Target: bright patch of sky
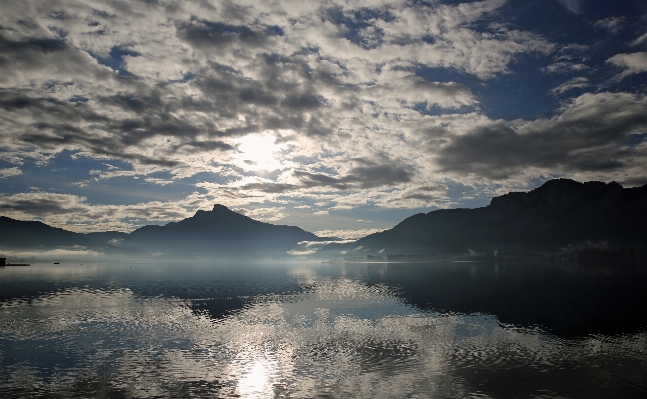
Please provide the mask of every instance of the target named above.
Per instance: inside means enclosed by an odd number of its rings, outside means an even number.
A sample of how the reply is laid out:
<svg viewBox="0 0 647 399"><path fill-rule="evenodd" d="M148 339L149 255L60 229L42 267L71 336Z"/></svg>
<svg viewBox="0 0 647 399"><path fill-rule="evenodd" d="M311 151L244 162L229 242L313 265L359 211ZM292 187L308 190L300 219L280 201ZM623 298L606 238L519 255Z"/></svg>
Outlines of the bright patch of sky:
<svg viewBox="0 0 647 399"><path fill-rule="evenodd" d="M529 190L554 177L618 182L626 186L647 184L647 3L643 1L558 0L408 1L371 0L312 2L281 0L272 2L171 0L122 2L66 0L47 2L25 0L3 4L0 28L0 214L16 218L39 220L75 231L131 230L144 224L163 224L185 218L218 202L258 220L291 225L344 238L389 228L412 214L442 208L486 206L494 195L513 190Z"/></svg>

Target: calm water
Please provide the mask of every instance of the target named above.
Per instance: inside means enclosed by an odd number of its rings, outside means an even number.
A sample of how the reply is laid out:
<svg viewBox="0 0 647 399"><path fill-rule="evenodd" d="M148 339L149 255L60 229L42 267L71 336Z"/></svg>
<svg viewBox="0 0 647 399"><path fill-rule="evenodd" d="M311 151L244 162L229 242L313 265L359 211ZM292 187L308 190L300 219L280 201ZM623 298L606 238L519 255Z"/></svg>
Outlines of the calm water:
<svg viewBox="0 0 647 399"><path fill-rule="evenodd" d="M64 264L0 268L0 398L73 398L82 397L147 398L154 397L331 398L465 398L472 397L515 398L647 398L647 267L631 264L457 263L415 264L89 264Z"/></svg>

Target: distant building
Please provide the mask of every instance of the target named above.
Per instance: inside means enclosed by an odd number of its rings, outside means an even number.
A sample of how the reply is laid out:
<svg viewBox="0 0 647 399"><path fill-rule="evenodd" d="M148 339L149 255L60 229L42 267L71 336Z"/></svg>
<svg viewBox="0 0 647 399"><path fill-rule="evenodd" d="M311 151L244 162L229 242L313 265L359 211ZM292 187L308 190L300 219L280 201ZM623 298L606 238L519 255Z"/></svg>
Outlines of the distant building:
<svg viewBox="0 0 647 399"><path fill-rule="evenodd" d="M0 266L5 266L6 262L6 258L0 258Z"/></svg>

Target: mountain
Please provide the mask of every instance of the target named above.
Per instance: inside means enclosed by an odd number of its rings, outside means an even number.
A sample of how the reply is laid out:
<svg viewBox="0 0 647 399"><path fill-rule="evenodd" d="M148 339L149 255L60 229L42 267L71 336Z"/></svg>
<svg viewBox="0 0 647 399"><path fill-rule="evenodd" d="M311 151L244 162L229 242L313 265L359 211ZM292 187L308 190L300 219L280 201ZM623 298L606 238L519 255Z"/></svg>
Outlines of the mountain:
<svg viewBox="0 0 647 399"><path fill-rule="evenodd" d="M0 249L45 250L60 248L82 247L111 254L139 254L150 253L187 256L283 256L301 241L321 241L326 240L295 226L275 225L254 220L248 217L232 211L222 205L215 205L211 211L199 211L192 217L162 226L150 225L142 227L128 234L114 231L82 234L52 227L38 221L20 221L5 217L0 217Z"/></svg>
<svg viewBox="0 0 647 399"><path fill-rule="evenodd" d="M624 188L617 183L590 182L582 183L567 179L555 179L547 182L540 187L529 192L512 192L492 199L489 206L473 209L442 209L409 217L390 230L368 236L349 244L330 244L319 251L319 255L334 256L352 256L372 254L429 254L506 251L533 251L556 252L570 246L580 246L590 243L603 243L611 248L630 247L644 247L647 243L647 185L635 188Z"/></svg>
<svg viewBox="0 0 647 399"><path fill-rule="evenodd" d="M173 222L163 226L144 226L132 232L126 237L124 242L128 245L134 245L155 252L162 252L198 255L202 254L255 256L284 255L302 241L320 241L325 240L296 226L275 225L254 220L248 217L230 210L222 205L215 205L211 211L198 210L194 216L178 222Z"/></svg>
<svg viewBox="0 0 647 399"><path fill-rule="evenodd" d="M0 248L7 249L38 250L46 250L69 247L84 247L92 249L102 250L111 249L110 246L104 245L91 239L83 234L73 232L58 228L52 227L44 223L37 221L22 221L2 216L0 216Z"/></svg>
<svg viewBox="0 0 647 399"><path fill-rule="evenodd" d="M107 231L105 232L97 232L85 233L85 236L89 238L94 241L106 244L118 244L124 241L128 237L128 233L121 232L115 231Z"/></svg>
<svg viewBox="0 0 647 399"><path fill-rule="evenodd" d="M101 252L110 253L120 253L125 251L118 249L112 245L95 240L85 234L65 230L50 226L42 222L34 221L25 221L9 218L4 216L0 216L0 249L29 250L36 250L41 251L62 248L85 248Z"/></svg>
<svg viewBox="0 0 647 399"><path fill-rule="evenodd" d="M321 257L355 256L359 255L467 253L471 251L482 253L526 251L557 252L569 247L579 247L589 243L606 245L612 248L628 247L643 248L647 245L647 187L625 188L616 183L589 182L581 183L566 179L555 179L530 192L513 192L493 198L489 206L473 209L445 209L411 216L390 230L370 235L352 243L327 245L316 254ZM149 253L189 256L283 256L301 241L325 241L330 239L318 237L295 226L277 225L260 222L232 211L221 205L215 205L211 211L197 211L194 216L162 226L144 226L130 233L110 232L82 234L52 227L40 222L29 222L0 217L0 249L34 249L39 250L77 246L111 254L120 253L134 254L140 249Z"/></svg>

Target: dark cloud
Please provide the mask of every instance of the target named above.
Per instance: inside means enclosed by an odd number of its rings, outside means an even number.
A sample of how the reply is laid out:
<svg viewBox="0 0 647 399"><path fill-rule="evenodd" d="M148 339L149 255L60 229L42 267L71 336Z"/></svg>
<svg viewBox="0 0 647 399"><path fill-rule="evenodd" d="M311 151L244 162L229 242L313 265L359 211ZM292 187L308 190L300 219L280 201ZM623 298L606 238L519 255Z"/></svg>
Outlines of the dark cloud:
<svg viewBox="0 0 647 399"><path fill-rule="evenodd" d="M258 190L267 193L276 194L280 194L295 190L301 187L297 185L278 183L252 183L243 186L242 188L248 190Z"/></svg>
<svg viewBox="0 0 647 399"><path fill-rule="evenodd" d="M302 93L296 93L294 94L289 94L286 98L281 101L281 106L293 110L306 110L315 109L321 106L324 100L322 96L318 95Z"/></svg>
<svg viewBox="0 0 647 399"><path fill-rule="evenodd" d="M466 185L484 179L531 179L545 173L560 174L592 172L640 181L644 170L646 101L639 96L645 54L630 45L644 36L639 14L588 16L584 0L562 0L553 7L566 16L574 27L552 32L561 23L535 17L539 4L513 11L514 3L501 1L428 3L412 2L333 1L322 3L257 2L252 5L227 0L107 2L96 5L77 0L45 2L27 0L4 4L0 39L0 158L25 165L19 179L30 179L29 162L53 160L66 149L82 156L123 160L135 175L182 167L168 172L175 178L196 176L218 164L217 196L239 205L280 196L314 196L351 207L369 203L394 207L416 207L450 200L431 183L458 176ZM610 30L623 26L600 45L597 37L583 37L581 32L594 32L593 22ZM263 136L263 146L254 150L253 139ZM261 176L279 181L244 182ZM277 169L259 171L266 160ZM569 77L544 73L568 71ZM94 161L74 163L82 169ZM586 14L587 18L571 15L569 11ZM567 96L582 95L568 103ZM252 149L243 154L243 143Z"/></svg>
<svg viewBox="0 0 647 399"><path fill-rule="evenodd" d="M632 96L606 95L582 96L583 101L566 109L562 115L551 120L540 120L515 129L501 122L475 128L466 134L453 137L449 143L441 148L436 159L442 171L486 177L495 180L506 179L522 173L530 167L563 172L607 172L621 169L627 165L632 151L622 144L634 134L647 130L647 114L645 110L645 99Z"/></svg>
<svg viewBox="0 0 647 399"><path fill-rule="evenodd" d="M231 25L218 22L214 22L203 20L194 19L188 22L183 22L176 24L179 37L189 43L193 46L201 48L224 48L232 45L249 46L261 46L265 44L270 36L280 33L274 29L269 29L266 27L250 27L246 25Z"/></svg>
<svg viewBox="0 0 647 399"><path fill-rule="evenodd" d="M81 80L92 80L110 82L116 77L110 75L109 71L103 69L86 53L72 46L63 38L51 38L52 33L47 31L48 37L41 37L42 32L32 37L10 37L7 32L0 29L0 66L3 72L0 76L0 82L6 88L19 87L25 84L25 80L38 79L45 79L51 82Z"/></svg>
<svg viewBox="0 0 647 399"><path fill-rule="evenodd" d="M11 40L5 37L0 32L0 54L6 56L13 55L11 56L23 55L27 52L39 52L46 53L67 50L67 43L64 41L59 39L45 38L29 38L22 40Z"/></svg>
<svg viewBox="0 0 647 399"><path fill-rule="evenodd" d="M238 96L243 102L252 104L260 106L270 107L278 104L278 99L273 95L262 90L251 88L244 88L238 91Z"/></svg>
<svg viewBox="0 0 647 399"><path fill-rule="evenodd" d="M410 182L414 175L413 170L410 166L391 164L375 164L367 166L359 166L351 168L346 176L336 177L323 174L295 171L293 175L301 180L303 186L307 188L318 187L329 187L341 190L346 190L356 188L363 188L361 189L395 185Z"/></svg>
<svg viewBox="0 0 647 399"><path fill-rule="evenodd" d="M391 202L396 202L406 200L417 200L425 202L429 202L447 199L446 194L446 188L442 187L432 186L421 186L407 191L400 196L395 198L391 198L386 201Z"/></svg>
<svg viewBox="0 0 647 399"><path fill-rule="evenodd" d="M150 164L169 166L178 165L177 161L151 158L143 155L129 153L127 148L139 145L143 140L154 135L178 132L197 134L194 127L190 125L184 125L176 120L156 121L152 118L119 121L96 112L92 106L82 102L73 103L49 98L31 98L20 93L0 92L0 108L13 112L21 111L32 117L33 122L24 126L28 131L15 136L22 143L32 145L44 150L53 150L64 147L83 148L94 154ZM108 136L93 133L97 130L116 133Z"/></svg>
<svg viewBox="0 0 647 399"><path fill-rule="evenodd" d="M185 142L178 145L173 146L173 149L176 150L183 149L184 151L189 153L207 151L215 151L213 150L226 151L232 150L235 148L230 145L221 141L192 141L190 142Z"/></svg>
<svg viewBox="0 0 647 399"><path fill-rule="evenodd" d="M84 149L97 156L107 157L140 163L144 165L154 165L166 167L173 167L179 165L179 161L160 158L152 158L141 154L124 152L124 146L112 139L98 138L91 135L79 128L66 124L60 124L56 125L44 123L39 123L34 126L39 130L48 130L52 133L29 133L19 136L22 142L34 145L45 150L55 150L61 148L67 148Z"/></svg>
<svg viewBox="0 0 647 399"><path fill-rule="evenodd" d="M80 206L76 206L72 203L68 201L64 201L58 198L49 198L46 196L40 197L34 196L8 200L7 198L0 197L0 211L8 211L21 212L46 216L70 213L85 213L87 210Z"/></svg>

